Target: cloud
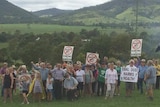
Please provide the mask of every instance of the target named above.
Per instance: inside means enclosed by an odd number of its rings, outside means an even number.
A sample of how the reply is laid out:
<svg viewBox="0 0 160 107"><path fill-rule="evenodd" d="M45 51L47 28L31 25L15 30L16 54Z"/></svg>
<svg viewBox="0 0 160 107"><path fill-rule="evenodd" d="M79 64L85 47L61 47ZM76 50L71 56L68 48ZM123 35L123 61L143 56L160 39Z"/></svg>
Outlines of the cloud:
<svg viewBox="0 0 160 107"><path fill-rule="evenodd" d="M92 6L104 3L112 0L7 0L10 2L26 10L31 11L44 10L42 9L56 8L69 10L73 10L89 6Z"/></svg>

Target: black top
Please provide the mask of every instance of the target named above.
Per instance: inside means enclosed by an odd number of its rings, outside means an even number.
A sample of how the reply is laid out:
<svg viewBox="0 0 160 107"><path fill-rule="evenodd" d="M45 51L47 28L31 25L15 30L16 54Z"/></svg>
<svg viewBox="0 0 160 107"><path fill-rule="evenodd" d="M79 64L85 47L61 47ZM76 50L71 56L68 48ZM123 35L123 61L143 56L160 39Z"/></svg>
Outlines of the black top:
<svg viewBox="0 0 160 107"><path fill-rule="evenodd" d="M11 86L11 79L10 74L6 75L6 73L4 77L4 82L3 87L6 88L10 88Z"/></svg>

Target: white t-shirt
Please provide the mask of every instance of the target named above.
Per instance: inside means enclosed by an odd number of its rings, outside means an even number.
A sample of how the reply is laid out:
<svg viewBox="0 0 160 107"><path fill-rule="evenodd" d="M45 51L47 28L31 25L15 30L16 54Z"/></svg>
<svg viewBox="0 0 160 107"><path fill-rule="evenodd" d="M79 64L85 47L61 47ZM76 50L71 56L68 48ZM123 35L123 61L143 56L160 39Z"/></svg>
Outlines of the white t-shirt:
<svg viewBox="0 0 160 107"><path fill-rule="evenodd" d="M119 79L118 78L117 71L115 69L111 70L112 69L107 69L105 75L105 79L108 85L108 83L116 84L115 83L117 82L115 81Z"/></svg>
<svg viewBox="0 0 160 107"><path fill-rule="evenodd" d="M84 77L85 73L84 70L77 70L76 73L76 78L78 82L84 82L83 75Z"/></svg>
<svg viewBox="0 0 160 107"><path fill-rule="evenodd" d="M50 79L51 83L49 83L49 79L47 78L46 84L46 88L49 89L53 89L53 78Z"/></svg>

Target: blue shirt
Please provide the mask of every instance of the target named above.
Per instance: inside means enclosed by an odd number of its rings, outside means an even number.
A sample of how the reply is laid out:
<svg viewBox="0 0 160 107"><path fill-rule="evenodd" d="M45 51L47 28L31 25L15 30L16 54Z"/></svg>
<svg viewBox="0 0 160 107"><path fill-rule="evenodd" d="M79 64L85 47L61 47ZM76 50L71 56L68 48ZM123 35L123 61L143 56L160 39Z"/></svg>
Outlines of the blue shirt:
<svg viewBox="0 0 160 107"><path fill-rule="evenodd" d="M156 74L157 70L153 67L155 66L149 66L146 71L146 74L150 77L147 78L146 83L151 84L155 84L156 82Z"/></svg>
<svg viewBox="0 0 160 107"><path fill-rule="evenodd" d="M33 66L34 69L39 71L41 75L43 82L45 79L46 81L48 76L49 70L50 69L38 67L34 65Z"/></svg>
<svg viewBox="0 0 160 107"><path fill-rule="evenodd" d="M138 66L139 70L138 77L142 79L143 79L147 68L147 66L140 66L142 65Z"/></svg>

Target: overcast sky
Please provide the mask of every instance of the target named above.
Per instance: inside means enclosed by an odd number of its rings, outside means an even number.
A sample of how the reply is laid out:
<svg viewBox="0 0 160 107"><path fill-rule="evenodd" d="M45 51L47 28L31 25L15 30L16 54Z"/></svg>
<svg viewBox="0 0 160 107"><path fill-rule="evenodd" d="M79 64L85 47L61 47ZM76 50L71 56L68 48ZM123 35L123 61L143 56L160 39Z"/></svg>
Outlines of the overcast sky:
<svg viewBox="0 0 160 107"><path fill-rule="evenodd" d="M10 2L26 10L31 11L43 10L44 9L55 8L69 10L67 9L71 10L71 9L73 10L78 9L83 7L94 6L100 4L102 4L106 2L110 1L112 0L7 0Z"/></svg>

